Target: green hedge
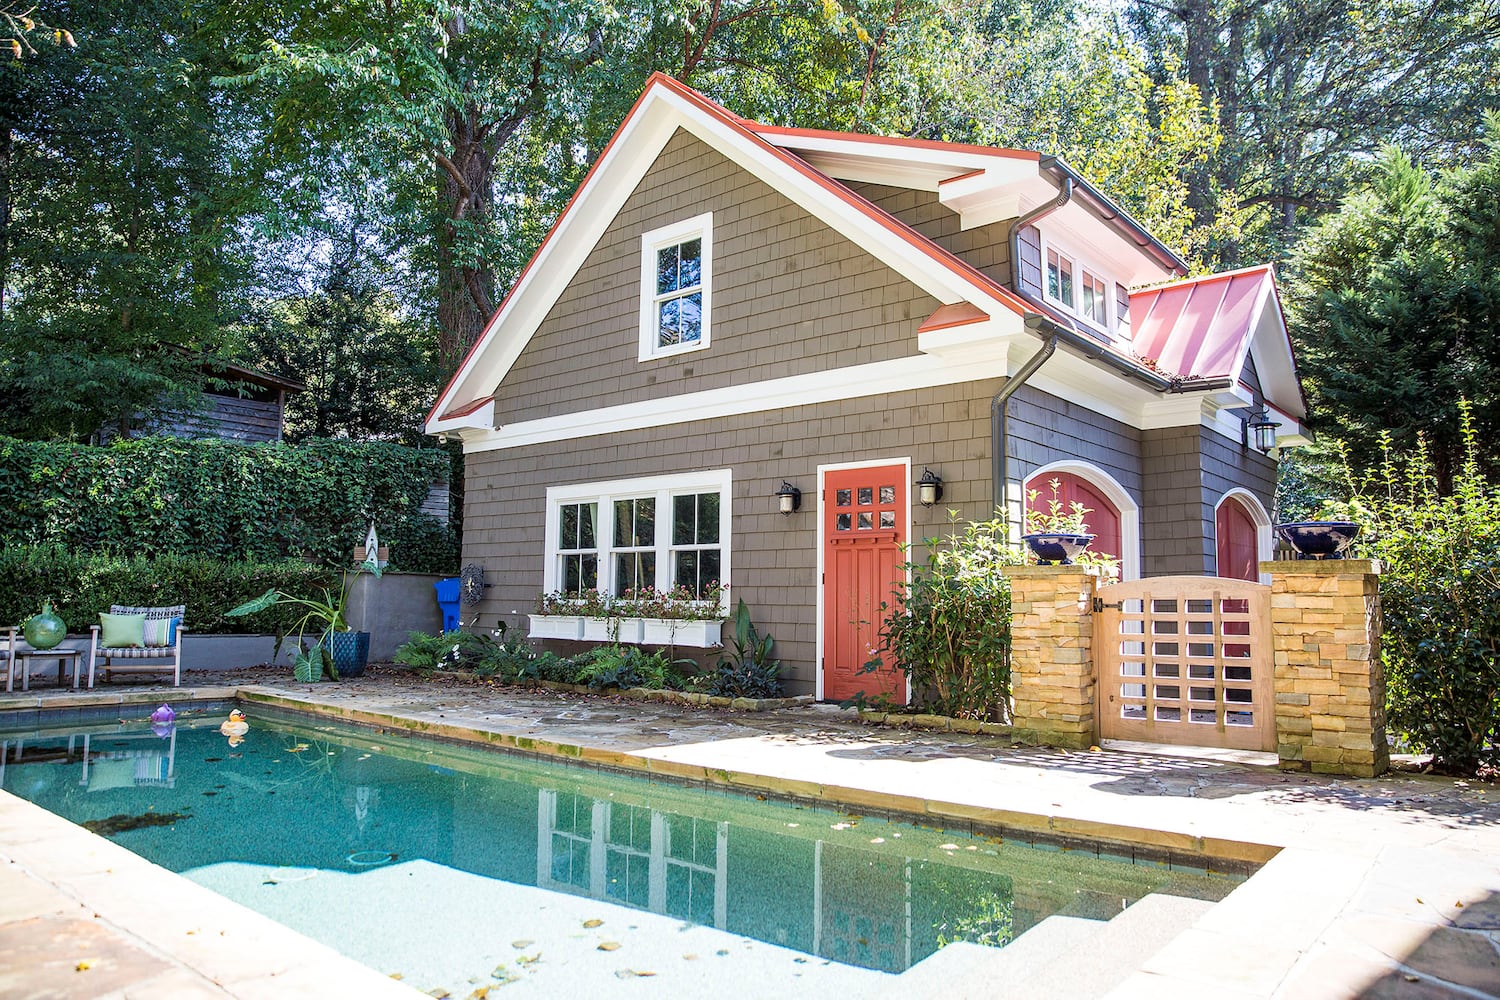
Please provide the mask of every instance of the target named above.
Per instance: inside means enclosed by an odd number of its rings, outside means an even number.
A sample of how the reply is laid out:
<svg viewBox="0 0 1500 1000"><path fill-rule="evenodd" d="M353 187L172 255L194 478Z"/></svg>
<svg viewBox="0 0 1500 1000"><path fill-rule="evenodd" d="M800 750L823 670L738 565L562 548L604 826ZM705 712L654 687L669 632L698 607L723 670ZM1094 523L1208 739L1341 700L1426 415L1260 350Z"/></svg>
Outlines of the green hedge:
<svg viewBox="0 0 1500 1000"><path fill-rule="evenodd" d="M388 443L315 440L296 446L155 438L123 440L104 447L0 439L0 546L58 544L73 551L137 555L190 554L264 562L302 556L330 565L345 565L373 519L390 551L392 568L416 572L452 573L458 561L455 532L419 511L431 484L449 479L450 456L440 449L416 449Z"/></svg>
<svg viewBox="0 0 1500 1000"><path fill-rule="evenodd" d="M298 560L264 563L199 556L163 555L156 558L77 554L57 545L0 547L0 625L14 625L41 609L42 601L49 600L73 633L83 632L112 604L139 606L187 605L186 626L195 633L273 633L293 625L298 616L295 608L281 607L247 618L225 619L224 612L275 587L296 593L316 594L319 588L337 586L339 572Z"/></svg>

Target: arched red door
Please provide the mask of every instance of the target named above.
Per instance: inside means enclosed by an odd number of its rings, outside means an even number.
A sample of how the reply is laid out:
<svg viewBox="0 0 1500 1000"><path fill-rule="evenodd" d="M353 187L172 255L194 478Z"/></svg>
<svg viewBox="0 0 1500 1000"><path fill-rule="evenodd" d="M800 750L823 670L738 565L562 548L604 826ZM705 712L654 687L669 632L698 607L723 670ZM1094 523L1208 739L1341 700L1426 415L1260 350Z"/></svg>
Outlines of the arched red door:
<svg viewBox="0 0 1500 1000"><path fill-rule="evenodd" d="M1217 559L1217 576L1255 582L1259 582L1257 531L1256 522L1243 502L1234 497L1226 497L1219 506L1216 515Z"/></svg>
<svg viewBox="0 0 1500 1000"><path fill-rule="evenodd" d="M1026 482L1027 509L1047 513L1050 509L1050 502L1053 498L1051 484L1054 479L1059 482L1057 497L1061 502L1064 510L1070 510L1073 503L1080 503L1090 511L1083 517L1089 531L1096 536L1088 551L1110 556L1118 560L1122 559L1123 551L1120 511L1094 484L1075 474L1060 471L1038 473ZM1034 501L1029 496L1033 489L1038 494Z"/></svg>

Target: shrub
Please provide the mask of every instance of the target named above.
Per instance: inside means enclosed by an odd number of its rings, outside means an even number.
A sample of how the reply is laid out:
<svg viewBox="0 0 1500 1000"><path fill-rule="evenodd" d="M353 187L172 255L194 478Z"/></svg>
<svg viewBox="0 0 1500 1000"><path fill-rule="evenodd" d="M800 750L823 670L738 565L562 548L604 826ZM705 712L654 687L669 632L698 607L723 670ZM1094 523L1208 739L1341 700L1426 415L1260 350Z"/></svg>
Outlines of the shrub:
<svg viewBox="0 0 1500 1000"><path fill-rule="evenodd" d="M739 599L734 618L734 629L725 653L719 660L708 685L708 694L719 697L776 698L783 694L779 676L781 663L770 656L774 643L771 635L760 636L752 621L744 599Z"/></svg>
<svg viewBox="0 0 1500 1000"><path fill-rule="evenodd" d="M451 572L458 562L453 531L419 511L431 484L448 478L450 459L442 450L409 448L387 443L318 440L295 446L156 438L118 441L106 447L0 439L0 546L54 543L77 552L123 552L153 555L185 553L266 562L306 555L333 566L344 563L373 520L390 550L393 569Z"/></svg>
<svg viewBox="0 0 1500 1000"><path fill-rule="evenodd" d="M1021 563L1021 555L1008 544L1004 521L970 522L960 530L954 513L949 535L926 539L926 563L907 563L908 581L898 584L894 602L882 605L883 618L879 633L886 651L910 680L915 700L936 713L956 717L1008 721L1010 706L1010 585L1003 569ZM878 655L863 667L866 673L880 668L884 659Z"/></svg>
<svg viewBox="0 0 1500 1000"><path fill-rule="evenodd" d="M14 623L38 611L43 600L49 600L74 632L82 631L113 603L140 607L187 603L187 627L194 633L235 632L276 633L288 631L298 616L293 609L275 608L239 619L225 618L225 612L273 588L309 594L338 584L338 573L297 559L270 563L189 555L163 555L154 558L80 554L58 545L0 547L0 624Z"/></svg>
<svg viewBox="0 0 1500 1000"><path fill-rule="evenodd" d="M1362 549L1382 561L1381 602L1384 618L1382 657L1386 670L1388 719L1394 728L1448 769L1466 772L1500 764L1500 571L1500 486L1488 482L1478 466L1475 434L1466 403L1461 411L1461 433L1467 455L1449 490L1442 490L1426 447L1420 442L1413 453L1397 457L1386 441L1382 466L1358 483L1351 482L1353 497L1345 514L1363 524Z"/></svg>

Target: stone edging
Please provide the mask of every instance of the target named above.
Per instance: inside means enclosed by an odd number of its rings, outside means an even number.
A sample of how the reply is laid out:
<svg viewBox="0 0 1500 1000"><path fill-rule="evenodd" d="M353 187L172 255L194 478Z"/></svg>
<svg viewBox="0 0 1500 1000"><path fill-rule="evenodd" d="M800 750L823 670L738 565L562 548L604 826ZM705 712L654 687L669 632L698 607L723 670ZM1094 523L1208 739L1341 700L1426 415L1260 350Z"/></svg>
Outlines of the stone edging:
<svg viewBox="0 0 1500 1000"><path fill-rule="evenodd" d="M587 685L541 680L532 680L513 685L522 688L536 688L571 693L619 697L633 700L727 709L738 711L759 712L801 707L813 704L816 699L808 695L779 698L756 699L713 696L704 693L642 688L593 688ZM471 679L477 675L463 671L433 671L434 674Z"/></svg>
<svg viewBox="0 0 1500 1000"><path fill-rule="evenodd" d="M1008 738L1013 734L1011 724L992 723L930 714L908 714L860 709L858 713L860 721L865 724L897 728L911 728L935 731L985 735Z"/></svg>

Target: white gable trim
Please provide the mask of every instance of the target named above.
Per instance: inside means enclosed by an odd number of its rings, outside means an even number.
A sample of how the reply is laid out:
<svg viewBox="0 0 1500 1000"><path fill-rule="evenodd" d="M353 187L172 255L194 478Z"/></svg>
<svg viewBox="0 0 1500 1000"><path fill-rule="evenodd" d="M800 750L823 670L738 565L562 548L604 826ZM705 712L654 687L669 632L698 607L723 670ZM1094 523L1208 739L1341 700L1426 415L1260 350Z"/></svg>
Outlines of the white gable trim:
<svg viewBox="0 0 1500 1000"><path fill-rule="evenodd" d="M439 399L429 419L428 430L450 410L493 393L605 231L678 128L684 129L871 253L875 257L945 305L968 300L1019 334L1022 318L1017 304L977 275L972 279L931 247L925 249L891 225L885 216L854 198L840 197L823 184L811 167L800 168L748 130L672 81L655 78L608 146Z"/></svg>

